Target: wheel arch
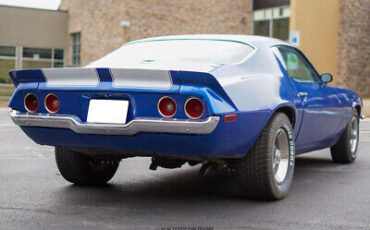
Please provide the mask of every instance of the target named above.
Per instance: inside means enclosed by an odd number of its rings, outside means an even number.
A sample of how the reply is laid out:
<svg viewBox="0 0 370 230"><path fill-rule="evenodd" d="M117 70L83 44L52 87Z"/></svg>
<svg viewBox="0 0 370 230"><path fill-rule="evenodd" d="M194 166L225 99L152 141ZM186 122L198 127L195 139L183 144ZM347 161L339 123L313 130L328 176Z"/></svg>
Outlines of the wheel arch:
<svg viewBox="0 0 370 230"><path fill-rule="evenodd" d="M358 104L354 106L354 110L356 110L358 114L359 118L361 115L361 105Z"/></svg>
<svg viewBox="0 0 370 230"><path fill-rule="evenodd" d="M291 105L284 104L279 106L272 111L271 117L275 114L281 112L279 113L284 113L289 119L291 123L293 129L295 128L296 120L296 112L295 108Z"/></svg>
<svg viewBox="0 0 370 230"><path fill-rule="evenodd" d="M351 103L352 109L351 113L352 115L353 111L356 111L357 112L359 117L361 117L363 104L362 98L356 94L357 93L352 92L353 94L353 98Z"/></svg>

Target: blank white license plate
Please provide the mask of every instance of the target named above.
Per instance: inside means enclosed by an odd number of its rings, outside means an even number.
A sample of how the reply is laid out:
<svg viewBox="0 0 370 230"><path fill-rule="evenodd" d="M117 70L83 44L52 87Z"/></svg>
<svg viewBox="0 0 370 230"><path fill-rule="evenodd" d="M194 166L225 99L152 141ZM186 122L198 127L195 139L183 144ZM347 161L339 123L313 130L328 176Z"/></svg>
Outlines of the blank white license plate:
<svg viewBox="0 0 370 230"><path fill-rule="evenodd" d="M87 118L87 122L92 123L100 123L121 124L125 124L126 122L129 103L128 101L122 100L102 100L92 99L94 100L90 100L88 114Z"/></svg>

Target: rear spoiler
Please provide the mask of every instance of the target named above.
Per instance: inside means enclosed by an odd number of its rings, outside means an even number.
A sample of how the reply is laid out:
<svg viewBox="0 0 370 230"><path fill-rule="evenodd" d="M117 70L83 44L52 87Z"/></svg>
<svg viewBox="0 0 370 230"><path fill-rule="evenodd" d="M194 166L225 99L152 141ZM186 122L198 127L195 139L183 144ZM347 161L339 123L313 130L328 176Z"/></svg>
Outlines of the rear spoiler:
<svg viewBox="0 0 370 230"><path fill-rule="evenodd" d="M14 70L9 72L9 75L15 87L17 87L20 83L24 83L39 82L45 81L45 79L41 71L41 69L29 69L27 70Z"/></svg>
<svg viewBox="0 0 370 230"><path fill-rule="evenodd" d="M133 69L124 69L114 68L110 69L106 68L50 68L48 69L39 69L19 70L11 71L9 74L15 87L17 87L20 83L39 82L45 82L47 87L57 88L80 87L97 87L100 82L113 82L113 87L120 88L144 88L165 89L169 89L173 84L170 71L166 70Z"/></svg>
<svg viewBox="0 0 370 230"><path fill-rule="evenodd" d="M104 82L108 83L98 89L110 90L111 89L119 90L124 89L139 91L171 92L191 95L198 89L202 89L209 96L220 102L226 101L233 109L237 110L237 108L213 75L206 72L183 71L171 70L141 69L115 68L52 68L48 69L38 69L16 70L9 73L15 87L22 83L29 83L33 82L38 83L39 90L47 89L66 90L77 90L81 89L88 90L97 90L97 87Z"/></svg>

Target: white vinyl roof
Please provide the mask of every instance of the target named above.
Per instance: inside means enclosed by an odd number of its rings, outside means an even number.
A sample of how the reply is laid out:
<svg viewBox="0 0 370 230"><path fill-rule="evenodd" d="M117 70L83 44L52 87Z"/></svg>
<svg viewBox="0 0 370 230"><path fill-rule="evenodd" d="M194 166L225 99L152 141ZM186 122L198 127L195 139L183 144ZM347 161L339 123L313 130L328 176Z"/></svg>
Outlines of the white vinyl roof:
<svg viewBox="0 0 370 230"><path fill-rule="evenodd" d="M261 36L251 35L244 35L222 34L195 34L193 35L176 35L156 37L148 38L127 43L126 44L156 40L165 40L188 39L196 39L223 40L239 42L245 43L256 47L268 47L281 44L288 45L290 46L291 44L281 40L273 38Z"/></svg>
<svg viewBox="0 0 370 230"><path fill-rule="evenodd" d="M86 68L122 68L155 69L186 70L205 72L209 72L223 65L233 65L243 63L257 52L259 48L262 56L266 59L266 52L271 51L270 47L276 45L290 45L290 44L278 39L260 36L246 35L230 35L208 34L199 34L195 35L180 35L156 37L133 41L125 44L116 50L97 60L88 64ZM188 40L192 43L190 43L183 40ZM163 43L161 46L157 43Z"/></svg>

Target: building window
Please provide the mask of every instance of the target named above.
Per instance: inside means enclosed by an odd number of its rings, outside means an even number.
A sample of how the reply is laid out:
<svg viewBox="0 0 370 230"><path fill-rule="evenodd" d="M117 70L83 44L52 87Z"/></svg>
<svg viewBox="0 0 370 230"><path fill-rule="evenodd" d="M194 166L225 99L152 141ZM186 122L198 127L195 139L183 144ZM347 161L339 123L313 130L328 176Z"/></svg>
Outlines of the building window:
<svg viewBox="0 0 370 230"><path fill-rule="evenodd" d="M11 83L11 81L8 73L16 68L16 47L12 46L0 46L0 83Z"/></svg>
<svg viewBox="0 0 370 230"><path fill-rule="evenodd" d="M56 68L59 68L64 67L64 50L62 49L54 49L54 55L53 55L54 57L53 62L54 66L52 67Z"/></svg>
<svg viewBox="0 0 370 230"><path fill-rule="evenodd" d="M80 33L73 33L72 35L71 33L72 47L72 66L79 66L80 64Z"/></svg>
<svg viewBox="0 0 370 230"><path fill-rule="evenodd" d="M290 6L281 6L283 7L278 7L256 10L255 10L253 14L254 26L254 34L256 35L267 36L277 38L283 40L288 41L289 37L289 28Z"/></svg>
<svg viewBox="0 0 370 230"><path fill-rule="evenodd" d="M54 68L63 67L64 65L64 50L62 49L57 49L37 48L23 47L22 58L22 69L48 68Z"/></svg>
<svg viewBox="0 0 370 230"><path fill-rule="evenodd" d="M38 48L24 47L18 46L20 52L16 52L17 48L14 46L0 46L0 83L11 83L9 75L9 71L16 69L26 69L49 68L55 68L64 67L64 49ZM20 57L16 58L18 54Z"/></svg>

